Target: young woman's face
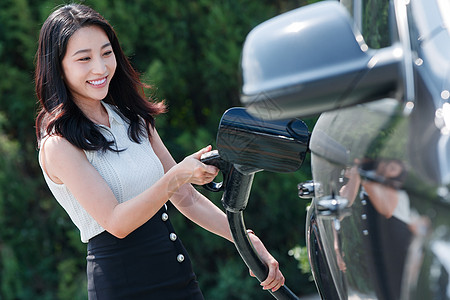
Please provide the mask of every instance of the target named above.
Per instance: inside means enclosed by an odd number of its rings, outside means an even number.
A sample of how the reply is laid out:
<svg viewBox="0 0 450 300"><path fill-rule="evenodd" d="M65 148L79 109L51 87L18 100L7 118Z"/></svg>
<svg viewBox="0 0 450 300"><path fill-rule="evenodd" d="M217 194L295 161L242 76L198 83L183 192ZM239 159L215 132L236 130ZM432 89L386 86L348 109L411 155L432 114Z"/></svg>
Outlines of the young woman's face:
<svg viewBox="0 0 450 300"><path fill-rule="evenodd" d="M74 33L68 42L66 53L62 61L63 75L64 80L73 97L76 102L95 101L99 101L105 98L108 92L109 84L114 74L117 64L113 50L109 40L105 32L99 26L91 26L81 28Z"/></svg>

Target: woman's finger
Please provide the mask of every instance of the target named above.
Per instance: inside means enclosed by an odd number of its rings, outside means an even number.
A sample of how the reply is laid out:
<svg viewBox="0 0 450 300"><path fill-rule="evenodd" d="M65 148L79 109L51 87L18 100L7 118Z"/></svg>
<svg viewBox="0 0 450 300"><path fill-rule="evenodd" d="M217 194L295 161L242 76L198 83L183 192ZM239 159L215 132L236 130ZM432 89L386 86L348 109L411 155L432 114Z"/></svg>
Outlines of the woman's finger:
<svg viewBox="0 0 450 300"><path fill-rule="evenodd" d="M284 277L281 272L282 271L277 270L276 275L276 276L273 281L263 285L263 289L268 290L272 290L272 292L276 291L277 290L282 286L283 286L285 281Z"/></svg>
<svg viewBox="0 0 450 300"><path fill-rule="evenodd" d="M271 284L275 279L276 281L277 273L281 271L279 271L279 266L278 262L274 259L272 258L270 262L266 262L269 268L269 272L266 279L260 283L265 286Z"/></svg>
<svg viewBox="0 0 450 300"><path fill-rule="evenodd" d="M201 156L206 153L211 151L212 150L212 146L210 145L207 146L201 149L195 153L190 156L192 156L199 160L200 160Z"/></svg>
<svg viewBox="0 0 450 300"><path fill-rule="evenodd" d="M256 277L252 270L250 268L249 270L250 276L252 277Z"/></svg>

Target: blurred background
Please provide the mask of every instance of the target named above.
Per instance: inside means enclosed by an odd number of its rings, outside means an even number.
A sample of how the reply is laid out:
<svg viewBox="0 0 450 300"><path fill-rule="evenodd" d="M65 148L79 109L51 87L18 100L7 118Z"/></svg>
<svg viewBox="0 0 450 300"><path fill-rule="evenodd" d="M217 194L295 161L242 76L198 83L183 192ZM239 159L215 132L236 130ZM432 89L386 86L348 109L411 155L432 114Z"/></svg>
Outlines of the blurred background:
<svg viewBox="0 0 450 300"><path fill-rule="evenodd" d="M318 1L310 0L189 0L185 1L167 0L92 0L81 2L94 8L107 18L115 28L124 50L142 76L143 81L151 85L153 89L146 91L149 97L167 102L170 111L156 120L157 129L177 161L209 144L215 145L215 136L222 113L229 107L239 106L240 78L239 62L242 45L248 32L261 22L289 10ZM85 267L86 245L80 242L79 232L49 192L38 165L34 123L37 106L33 83L34 59L40 27L53 9L64 3L60 1L26 0L0 0L0 294L0 299L87 299ZM305 250L305 218L308 202L297 197L297 183L310 179L309 156L299 171L289 174L257 173L245 215L247 227L253 229L279 261L290 288L299 296L315 292ZM201 229L169 207L171 219L193 260L194 268L206 299L223 300L272 299L268 292L262 291L257 280L248 275L248 270L232 244ZM202 191L221 208L220 195ZM305 120L311 130L315 119Z"/></svg>

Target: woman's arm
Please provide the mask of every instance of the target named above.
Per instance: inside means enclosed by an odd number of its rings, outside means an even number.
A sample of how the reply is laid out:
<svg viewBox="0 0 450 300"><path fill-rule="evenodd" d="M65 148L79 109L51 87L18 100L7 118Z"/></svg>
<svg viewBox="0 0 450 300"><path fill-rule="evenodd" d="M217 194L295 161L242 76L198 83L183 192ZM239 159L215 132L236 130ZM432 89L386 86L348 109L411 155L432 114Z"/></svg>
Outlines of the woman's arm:
<svg viewBox="0 0 450 300"><path fill-rule="evenodd" d="M175 166L153 185L142 193L130 200L119 204L111 190L98 172L88 161L84 152L75 147L62 137L53 136L47 139L41 150L41 159L44 171L56 183L64 183L84 209L106 230L117 237L123 238L150 219L178 189L182 185L186 183L204 184L212 180L216 174L216 168L211 166L204 167L196 158L208 150L202 150L186 158L179 164Z"/></svg>
<svg viewBox="0 0 450 300"><path fill-rule="evenodd" d="M181 213L200 226L210 231L231 241L233 241L228 225L227 219L225 213L221 210L208 199L200 193L190 184L184 184L169 198L174 205ZM152 147L162 164L165 172L169 172L177 164L159 136L156 130L153 130L151 141ZM206 148L209 152L211 149L211 145ZM218 169L215 174L217 176Z"/></svg>
<svg viewBox="0 0 450 300"><path fill-rule="evenodd" d="M200 226L211 232L223 237L233 242L227 219L225 213L203 195L193 188L192 184L184 184L171 196L170 200L181 213ZM262 259L269 266L269 272L268 277L260 284L265 289L270 289L274 291L278 290L284 283L284 277L279 269L279 264L267 250L259 238L254 233L249 235L253 245ZM153 130L152 134L151 143L154 151L161 161L163 165L165 172L169 172L177 164L163 143L156 130ZM211 145L206 148L209 152L211 149ZM250 270L250 273L253 277L253 273Z"/></svg>

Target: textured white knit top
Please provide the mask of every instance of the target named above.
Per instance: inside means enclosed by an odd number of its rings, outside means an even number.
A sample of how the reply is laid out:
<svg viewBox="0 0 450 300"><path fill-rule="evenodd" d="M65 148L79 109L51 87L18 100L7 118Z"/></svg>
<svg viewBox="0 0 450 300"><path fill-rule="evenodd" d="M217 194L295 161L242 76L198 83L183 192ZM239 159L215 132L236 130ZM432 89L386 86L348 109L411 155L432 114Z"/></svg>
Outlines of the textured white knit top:
<svg viewBox="0 0 450 300"><path fill-rule="evenodd" d="M110 151L85 151L88 160L100 174L111 189L119 203L124 202L138 195L151 186L159 179L163 176L164 172L162 165L152 148L148 138L143 138L141 144L134 143L128 136L128 124L115 110L114 106L102 102L109 115L109 120L110 128L100 125L100 129L103 134L109 141L113 136L119 149L125 149L124 151L117 153ZM52 193L56 199L68 214L73 222L80 231L82 242L87 243L89 239L104 231L104 230L83 208L64 184L57 184L50 179L43 169L44 177ZM39 154L39 161L42 169L42 165Z"/></svg>

